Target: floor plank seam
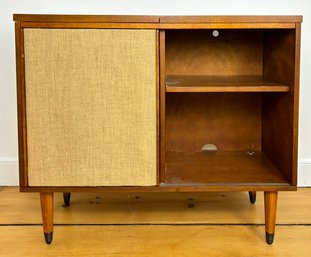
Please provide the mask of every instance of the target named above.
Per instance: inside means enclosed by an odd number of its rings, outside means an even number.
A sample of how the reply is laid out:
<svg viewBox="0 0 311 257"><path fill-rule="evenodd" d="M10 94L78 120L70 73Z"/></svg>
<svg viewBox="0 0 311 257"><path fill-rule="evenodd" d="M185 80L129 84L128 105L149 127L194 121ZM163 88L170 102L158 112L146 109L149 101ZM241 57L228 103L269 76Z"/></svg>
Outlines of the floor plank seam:
<svg viewBox="0 0 311 257"><path fill-rule="evenodd" d="M161 224L155 223L135 224L125 224L127 223L121 224L86 224L82 223L78 224L71 223L65 224L57 224L57 223L53 225L56 226L60 226L58 227L67 226L119 226L220 226L218 227L225 226L265 226L265 224L261 223L260 224L250 223L221 223L207 223L187 224L188 223L182 224L162 223ZM42 224L38 223L29 223L27 224L0 224L0 227L18 226L22 227L33 226L42 226ZM292 223L290 224L276 224L276 226L280 226L284 227L287 226L291 227L300 226L311 226L311 224L309 223L300 223L298 224Z"/></svg>

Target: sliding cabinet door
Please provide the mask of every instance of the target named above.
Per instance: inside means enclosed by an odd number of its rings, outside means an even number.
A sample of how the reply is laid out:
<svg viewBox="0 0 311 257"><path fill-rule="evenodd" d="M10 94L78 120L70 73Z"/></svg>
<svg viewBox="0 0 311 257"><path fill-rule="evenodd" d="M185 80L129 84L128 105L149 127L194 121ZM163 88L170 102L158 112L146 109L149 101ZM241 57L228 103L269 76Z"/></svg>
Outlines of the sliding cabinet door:
<svg viewBox="0 0 311 257"><path fill-rule="evenodd" d="M156 185L157 177L157 155L156 60L156 30L114 29L24 29L25 79L26 110L28 178L28 186L147 186Z"/></svg>

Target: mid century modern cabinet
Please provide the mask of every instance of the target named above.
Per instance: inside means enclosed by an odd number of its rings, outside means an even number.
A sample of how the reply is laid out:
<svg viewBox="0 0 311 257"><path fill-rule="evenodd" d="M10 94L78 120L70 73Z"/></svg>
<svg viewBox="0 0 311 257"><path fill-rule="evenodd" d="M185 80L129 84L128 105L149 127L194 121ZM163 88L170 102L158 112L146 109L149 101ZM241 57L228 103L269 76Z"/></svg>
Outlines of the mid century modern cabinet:
<svg viewBox="0 0 311 257"><path fill-rule="evenodd" d="M197 192L220 191L248 191L251 202L255 203L256 191L264 191L265 207L266 241L271 245L274 236L278 190L296 190L297 178L297 145L301 16L99 16L77 15L27 15L15 14L19 146L20 188L22 192L40 192L44 234L47 243L51 243L53 230L53 192L63 192L65 203L69 205L71 192Z"/></svg>

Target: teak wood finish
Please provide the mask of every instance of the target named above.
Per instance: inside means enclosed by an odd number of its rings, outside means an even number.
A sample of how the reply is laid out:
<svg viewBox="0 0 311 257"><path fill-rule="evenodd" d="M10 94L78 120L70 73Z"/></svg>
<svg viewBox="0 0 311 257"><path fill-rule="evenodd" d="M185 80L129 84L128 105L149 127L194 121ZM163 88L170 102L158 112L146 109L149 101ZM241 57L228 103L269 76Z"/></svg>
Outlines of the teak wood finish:
<svg viewBox="0 0 311 257"><path fill-rule="evenodd" d="M277 197L278 192L264 192L265 215L266 238L266 240L268 244L272 244L274 239L275 227L276 217Z"/></svg>
<svg viewBox="0 0 311 257"><path fill-rule="evenodd" d="M285 84L277 83L269 81L265 81L261 76L215 76L193 75L173 75L167 76L166 83L166 92L181 92L191 92L195 93L204 92L288 92L290 87Z"/></svg>
<svg viewBox="0 0 311 257"><path fill-rule="evenodd" d="M53 222L53 192L64 192L65 203L69 206L70 192L193 192L220 191L249 191L251 203L255 202L257 191L265 191L266 240L270 245L273 241L276 213L277 191L286 190L296 190L297 177L298 112L299 90L299 73L301 16L117 16L85 15L39 15L18 14L14 16L15 26L17 86L19 151L20 190L24 192L40 192L44 233L47 243L52 242ZM157 186L143 187L108 187L32 187L28 185L27 158L27 139L24 48L24 28L72 28L94 28L101 29L110 28L153 29L157 31L156 43L157 111ZM204 144L214 144L218 148L217 152L200 152ZM212 37L212 29L220 29L218 37Z"/></svg>
<svg viewBox="0 0 311 257"><path fill-rule="evenodd" d="M54 196L52 192L40 192L41 209L43 224L43 229L46 243L49 244L52 242L53 236L53 207L54 202L53 200Z"/></svg>

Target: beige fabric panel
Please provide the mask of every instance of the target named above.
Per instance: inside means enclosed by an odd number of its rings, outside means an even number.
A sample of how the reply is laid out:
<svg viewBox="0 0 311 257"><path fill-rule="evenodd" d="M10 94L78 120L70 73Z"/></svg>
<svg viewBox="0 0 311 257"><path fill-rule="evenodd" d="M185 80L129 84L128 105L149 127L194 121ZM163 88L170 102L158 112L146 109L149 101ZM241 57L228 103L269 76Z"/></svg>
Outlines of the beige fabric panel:
<svg viewBox="0 0 311 257"><path fill-rule="evenodd" d="M26 95L28 165L28 178L30 186L147 186L156 185L156 141L156 30L94 29L24 29L25 53Z"/></svg>

